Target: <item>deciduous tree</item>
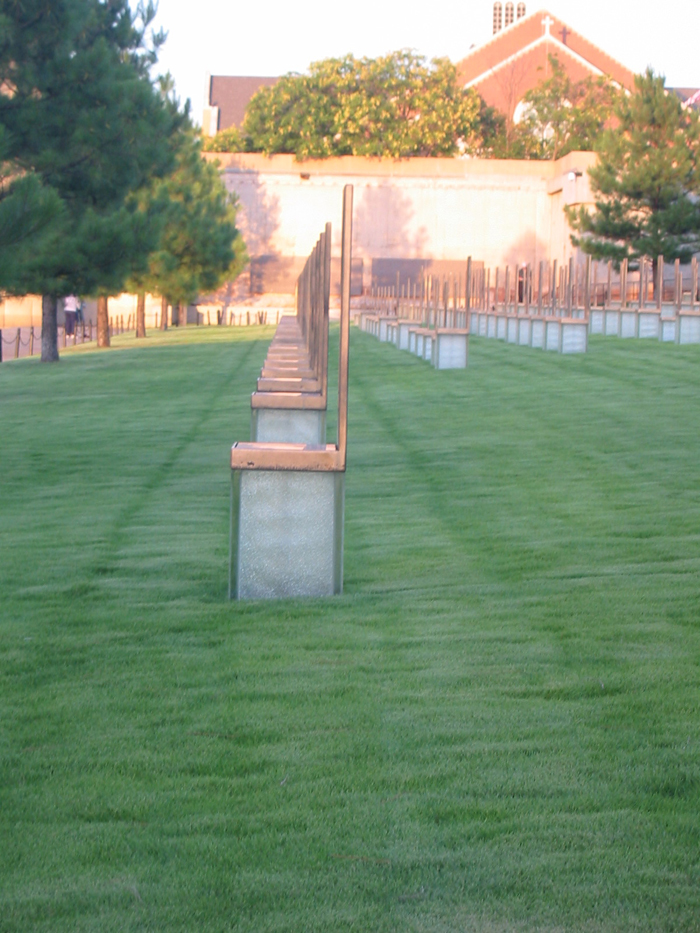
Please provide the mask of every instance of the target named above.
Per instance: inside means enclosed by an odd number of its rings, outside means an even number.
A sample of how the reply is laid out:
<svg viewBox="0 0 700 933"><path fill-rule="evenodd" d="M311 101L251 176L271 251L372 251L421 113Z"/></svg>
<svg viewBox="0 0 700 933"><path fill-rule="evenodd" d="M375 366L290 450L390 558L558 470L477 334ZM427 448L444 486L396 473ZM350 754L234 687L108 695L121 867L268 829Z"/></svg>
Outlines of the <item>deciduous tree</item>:
<svg viewBox="0 0 700 933"><path fill-rule="evenodd" d="M532 142L531 157L556 160L574 150L592 150L606 125L610 123L619 92L613 83L604 76L573 82L556 56L549 55L551 75L524 95L525 112L519 126L521 134L529 136Z"/></svg>
<svg viewBox="0 0 700 933"><path fill-rule="evenodd" d="M463 90L457 84L455 67L446 59L435 59L430 63L407 49L377 59L346 57L313 63L307 75L288 74L273 86L260 89L250 102L243 125L244 148L267 153L294 153L298 159L351 155L401 158L411 156L449 156L465 149L476 125L480 99L474 90Z"/></svg>
<svg viewBox="0 0 700 933"><path fill-rule="evenodd" d="M219 152L221 153L247 151L252 145L252 141L243 135L239 128L234 125L218 132L212 136L208 136L203 139L203 150L209 152Z"/></svg>
<svg viewBox="0 0 700 933"><path fill-rule="evenodd" d="M592 151L605 127L611 123L619 93L615 85L605 77L591 78L576 82L572 81L556 56L549 56L551 74L523 95L518 122L506 119L505 115L496 113L495 118L491 108L482 106L479 119L482 143L478 154L495 158L528 159L557 159L574 150Z"/></svg>

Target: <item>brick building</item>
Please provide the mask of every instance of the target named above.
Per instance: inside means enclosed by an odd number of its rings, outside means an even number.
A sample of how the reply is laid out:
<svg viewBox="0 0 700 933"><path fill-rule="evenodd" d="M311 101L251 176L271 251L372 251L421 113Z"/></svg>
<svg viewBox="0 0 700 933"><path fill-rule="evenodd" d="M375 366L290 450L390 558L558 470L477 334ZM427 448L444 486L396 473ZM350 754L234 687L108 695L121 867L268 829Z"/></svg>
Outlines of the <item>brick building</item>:
<svg viewBox="0 0 700 933"><path fill-rule="evenodd" d="M524 3L519 3L515 12L513 3L505 3L505 26L502 20L502 4L498 1L494 6L494 33L487 42L475 48L457 64L458 79L464 87L475 88L489 105L495 107L510 119L517 118L518 107L525 93L551 74L550 56L555 56L573 81L605 75L622 87L631 90L634 82L633 73L591 42L544 9L527 15Z"/></svg>

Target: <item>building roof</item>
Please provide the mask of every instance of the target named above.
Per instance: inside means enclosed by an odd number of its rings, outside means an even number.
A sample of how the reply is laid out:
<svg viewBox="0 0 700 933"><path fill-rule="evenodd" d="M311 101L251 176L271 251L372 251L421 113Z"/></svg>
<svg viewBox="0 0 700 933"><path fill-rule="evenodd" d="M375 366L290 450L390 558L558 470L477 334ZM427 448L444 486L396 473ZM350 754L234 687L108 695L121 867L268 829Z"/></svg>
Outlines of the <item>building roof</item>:
<svg viewBox="0 0 700 933"><path fill-rule="evenodd" d="M669 90L678 96L685 107L691 107L696 110L700 110L700 88L671 88Z"/></svg>
<svg viewBox="0 0 700 933"><path fill-rule="evenodd" d="M546 10L540 10L523 17L496 33L485 43L472 51L457 64L458 79L463 86L476 88L488 104L512 116L523 95L549 75L549 55L555 55L574 82L590 76L607 75L620 86L632 90L635 74Z"/></svg>
<svg viewBox="0 0 700 933"><path fill-rule="evenodd" d="M209 106L218 108L218 121L217 130L222 130L234 126L241 126L247 106L254 93L262 87L271 86L277 83L279 77L265 76L211 76L209 87Z"/></svg>

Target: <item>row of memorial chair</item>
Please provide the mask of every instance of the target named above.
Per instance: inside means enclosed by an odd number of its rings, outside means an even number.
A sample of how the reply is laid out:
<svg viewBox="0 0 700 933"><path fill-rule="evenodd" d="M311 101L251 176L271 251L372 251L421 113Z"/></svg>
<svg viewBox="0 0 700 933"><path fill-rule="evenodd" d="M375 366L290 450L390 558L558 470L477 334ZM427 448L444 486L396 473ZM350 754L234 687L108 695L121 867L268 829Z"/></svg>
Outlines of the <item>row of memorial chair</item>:
<svg viewBox="0 0 700 933"><path fill-rule="evenodd" d="M624 308L616 307L591 309L589 319L589 330L590 334L630 338L658 339L663 342L674 342L680 344L700 343L700 310L668 307L658 308Z"/></svg>
<svg viewBox="0 0 700 933"><path fill-rule="evenodd" d="M563 353L580 353L588 351L588 334L634 338L648 338L680 344L700 343L700 310L665 306L661 308L635 308L614 306L605 308L573 309L569 315L514 313L496 309L447 312L452 327L424 327L415 321L403 319L391 314L378 314L370 310L360 310L354 318L362 330L431 362L437 368L466 366L467 348L460 334L469 318L468 331L470 335L499 339L509 343Z"/></svg>
<svg viewBox="0 0 700 933"><path fill-rule="evenodd" d="M451 312L443 318L442 324L451 326L427 327L413 320L398 318L394 315L379 315L363 310L355 318L360 329L376 337L382 342L389 342L400 349L405 350L430 363L437 369L467 368L468 360L468 347L469 333L464 324L465 312Z"/></svg>
<svg viewBox="0 0 700 933"><path fill-rule="evenodd" d="M325 339L326 353L317 354L316 363L312 362L313 353L305 339L299 315L282 317L271 343L257 383L256 391L251 395L251 440L258 442L325 444L325 427L327 404L327 334ZM325 323L317 333L323 340L323 330L327 330L327 315Z"/></svg>
<svg viewBox="0 0 700 933"><path fill-rule="evenodd" d="M552 315L524 314L511 314L493 310L470 311L470 333L474 335L504 340L508 343L567 354L586 352L588 344L588 322L584 316L570 316L564 317Z"/></svg>
<svg viewBox="0 0 700 933"><path fill-rule="evenodd" d="M331 229L328 223L297 282L297 314L282 319L273 338L251 399L251 441L234 443L231 452L232 477L229 594L230 598L265 598L332 595L342 592L344 507L344 477L346 464L350 278L352 223L352 186L345 186L343 202L340 345L338 381L338 440L332 444L325 443L327 402Z"/></svg>
<svg viewBox="0 0 700 933"><path fill-rule="evenodd" d="M587 313L582 309L574 309L570 316L510 314L495 310L470 312L470 334L498 338L511 343L566 353L586 352L589 335L615 336L622 338L648 338L681 344L700 343L700 310L664 306L663 309L618 307L592 308Z"/></svg>
<svg viewBox="0 0 700 933"><path fill-rule="evenodd" d="M361 329L376 336L381 341L390 342L430 362L438 369L467 366L468 345L467 334L504 340L509 343L563 353L587 352L588 321L582 313L567 316L509 313L503 310L479 310L442 312L451 327L424 327L413 321L405 321L391 315L378 315L369 311L360 311L356 318Z"/></svg>

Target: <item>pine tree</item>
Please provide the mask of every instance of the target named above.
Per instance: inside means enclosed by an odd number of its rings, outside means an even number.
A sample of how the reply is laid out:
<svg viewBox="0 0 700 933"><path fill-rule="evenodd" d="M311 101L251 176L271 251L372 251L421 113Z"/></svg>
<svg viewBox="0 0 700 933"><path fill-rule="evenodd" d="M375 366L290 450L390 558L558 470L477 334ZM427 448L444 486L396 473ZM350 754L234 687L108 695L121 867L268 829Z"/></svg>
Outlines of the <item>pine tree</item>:
<svg viewBox="0 0 700 933"><path fill-rule="evenodd" d="M215 164L207 162L202 158L200 137L190 128L179 133L175 169L142 192L140 206L145 215L151 216L160 229L157 245L148 256L147 268L130 278L130 287L140 296L148 291L160 294L174 307L184 308L200 294L216 289L224 280L237 277L247 260L244 243L235 225L236 215L235 201L227 193ZM137 331L145 332L143 325Z"/></svg>
<svg viewBox="0 0 700 933"><path fill-rule="evenodd" d="M27 173L17 176L9 160L10 143L6 129L0 123L0 281L6 282L13 273L24 252L38 250L50 230L53 222L58 220L63 210L61 199L53 189L44 187L41 181L35 174Z"/></svg>
<svg viewBox="0 0 700 933"><path fill-rule="evenodd" d="M173 152L167 141L181 119L156 93L148 73L162 36L155 36L150 50L145 47L145 33L154 14L153 6L141 7L134 17L126 0L0 0L3 40L0 46L0 81L7 92L0 95L0 123L6 138L6 161L12 179L8 193L15 198L28 179L35 179L35 192L47 197L53 210L37 237L27 242L32 248L18 249L12 264L0 263L0 286L12 293L42 293L42 360L58 360L56 333L56 299L67 294L107 294L119 291L139 256L149 252L156 230L128 196L151 177L169 171Z"/></svg>
<svg viewBox="0 0 700 933"><path fill-rule="evenodd" d="M651 259L656 271L657 256L662 255L669 261L689 262L700 246L700 120L693 110L684 110L678 98L665 90L664 79L650 70L636 78L634 94L621 98L617 110L618 125L603 134L598 150L599 162L589 172L595 196L595 212L591 214L584 208L568 210L569 223L581 236L572 235L572 242L597 259L612 259L617 265L626 258L633 263L643 257Z"/></svg>

